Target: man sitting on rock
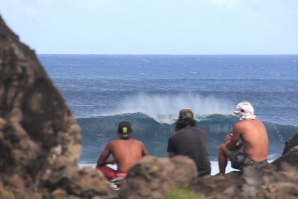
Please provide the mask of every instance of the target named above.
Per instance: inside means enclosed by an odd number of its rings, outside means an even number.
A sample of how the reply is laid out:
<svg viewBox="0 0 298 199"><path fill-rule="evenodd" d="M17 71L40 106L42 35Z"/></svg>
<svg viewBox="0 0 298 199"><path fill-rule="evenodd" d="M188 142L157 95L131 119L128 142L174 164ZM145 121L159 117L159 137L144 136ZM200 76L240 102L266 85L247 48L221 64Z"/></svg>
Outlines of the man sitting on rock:
<svg viewBox="0 0 298 199"><path fill-rule="evenodd" d="M127 121L121 121L118 126L118 135L121 139L111 141L108 143L98 159L96 168L103 172L107 180L111 180L117 177L126 177L128 170L140 160L144 156L148 155L148 154L143 143L137 140L130 139L132 132L131 124ZM117 164L117 170L115 170L107 166L107 164ZM108 158L110 153L114 157L109 159Z"/></svg>
<svg viewBox="0 0 298 199"><path fill-rule="evenodd" d="M167 151L170 158L176 155L182 155L187 156L193 160L196 164L199 176L210 175L211 171L209 156L207 148L207 136L204 130L196 127L196 122L194 118L193 112L189 109L182 109L179 113L179 117L175 125L175 129L176 133L171 136L168 141L168 146Z"/></svg>
<svg viewBox="0 0 298 199"><path fill-rule="evenodd" d="M269 145L268 136L264 124L259 120L258 120L254 114L254 109L250 103L246 101L243 101L238 104L234 113L240 117L240 121L234 125L232 134L227 135L225 139L226 143L222 144L219 148L218 158L219 168L220 174L225 174L225 170L227 165L227 160L230 159L232 167L236 169L241 169L245 166L250 165L256 168L263 168L268 164L267 160L268 150L268 143ZM243 145L243 153L239 151ZM241 141L238 140L241 139Z"/></svg>

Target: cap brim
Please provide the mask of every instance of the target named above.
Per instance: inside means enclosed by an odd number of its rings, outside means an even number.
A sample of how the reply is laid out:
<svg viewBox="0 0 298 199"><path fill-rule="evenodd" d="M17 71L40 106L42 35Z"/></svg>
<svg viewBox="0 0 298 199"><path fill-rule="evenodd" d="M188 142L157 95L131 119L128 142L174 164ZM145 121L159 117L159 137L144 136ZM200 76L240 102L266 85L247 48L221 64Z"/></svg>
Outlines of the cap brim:
<svg viewBox="0 0 298 199"><path fill-rule="evenodd" d="M127 138L131 137L132 133L133 132L128 132L130 133L124 134L118 133L118 136L122 138Z"/></svg>

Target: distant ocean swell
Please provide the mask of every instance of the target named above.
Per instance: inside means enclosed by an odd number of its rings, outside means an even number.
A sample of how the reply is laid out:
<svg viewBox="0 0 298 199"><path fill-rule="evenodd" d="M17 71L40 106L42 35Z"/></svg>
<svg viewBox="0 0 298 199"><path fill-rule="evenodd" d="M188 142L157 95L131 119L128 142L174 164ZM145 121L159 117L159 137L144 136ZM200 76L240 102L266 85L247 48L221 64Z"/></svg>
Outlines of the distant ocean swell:
<svg viewBox="0 0 298 199"><path fill-rule="evenodd" d="M174 130L174 122L178 119L171 115L150 115L150 116L140 113L133 113L131 114L125 114L102 116L87 118L78 118L77 120L82 130L82 134L83 150L80 161L90 163L94 163L104 148L108 141L113 139L117 139L117 126L120 121L127 120L131 122L133 130L133 138L143 141L149 153L149 154L160 157L167 157L167 144L169 136L173 134ZM197 126L206 130L209 141L208 145L210 157L210 159L216 159L218 147L223 141L225 135L231 132L234 125L239 119L235 116L231 115L214 114L210 115L200 116L196 117ZM282 125L264 121L270 140L269 153L269 158L274 159L282 153L285 141L296 134L298 131L298 127L290 125Z"/></svg>

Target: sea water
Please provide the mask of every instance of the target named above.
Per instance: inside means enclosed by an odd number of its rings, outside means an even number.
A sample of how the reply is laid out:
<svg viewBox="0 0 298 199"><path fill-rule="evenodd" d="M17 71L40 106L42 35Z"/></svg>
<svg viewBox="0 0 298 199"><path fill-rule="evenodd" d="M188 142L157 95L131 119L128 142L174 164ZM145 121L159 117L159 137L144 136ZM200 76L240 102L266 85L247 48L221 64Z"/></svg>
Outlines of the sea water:
<svg viewBox="0 0 298 199"><path fill-rule="evenodd" d="M81 166L95 166L97 159L107 143L111 140L117 139L117 126L120 121L127 120L131 122L133 130L133 138L141 140L150 154L159 157L167 157L167 145L168 139L174 132L174 123L177 119L179 110L183 108L191 108L195 115L198 126L206 130L208 137L208 147L212 168L212 174L218 174L217 151L225 136L232 131L233 126L239 119L232 114L236 104L243 100L250 101L254 107L256 116L264 122L270 139L269 152L269 160L272 161L281 155L286 140L298 132L297 116L298 110L298 55L37 55L49 75L64 96L73 112L81 128L83 149L79 162ZM226 169L231 172L231 166Z"/></svg>

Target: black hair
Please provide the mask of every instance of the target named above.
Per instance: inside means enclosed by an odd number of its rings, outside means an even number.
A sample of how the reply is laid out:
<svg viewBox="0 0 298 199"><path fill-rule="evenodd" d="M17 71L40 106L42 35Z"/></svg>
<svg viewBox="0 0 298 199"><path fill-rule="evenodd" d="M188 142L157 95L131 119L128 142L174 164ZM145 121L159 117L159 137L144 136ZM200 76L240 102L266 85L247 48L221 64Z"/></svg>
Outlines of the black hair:
<svg viewBox="0 0 298 199"><path fill-rule="evenodd" d="M181 129L185 128L187 126L196 126L196 123L194 119L188 118L184 118L186 119L178 119L175 124L175 131L179 131Z"/></svg>

